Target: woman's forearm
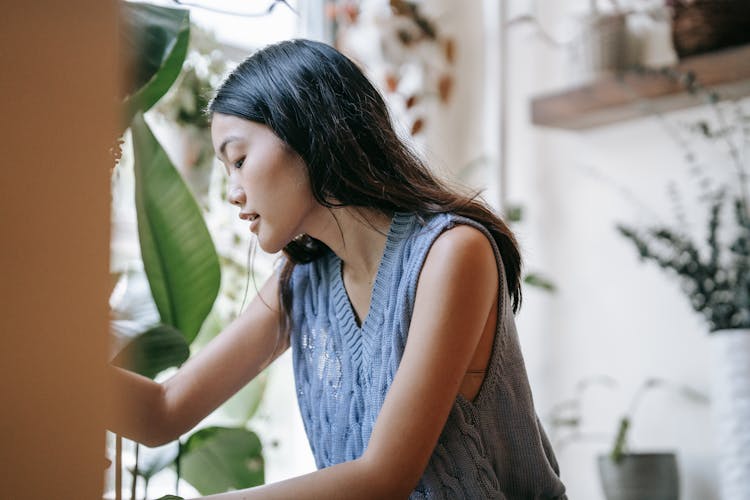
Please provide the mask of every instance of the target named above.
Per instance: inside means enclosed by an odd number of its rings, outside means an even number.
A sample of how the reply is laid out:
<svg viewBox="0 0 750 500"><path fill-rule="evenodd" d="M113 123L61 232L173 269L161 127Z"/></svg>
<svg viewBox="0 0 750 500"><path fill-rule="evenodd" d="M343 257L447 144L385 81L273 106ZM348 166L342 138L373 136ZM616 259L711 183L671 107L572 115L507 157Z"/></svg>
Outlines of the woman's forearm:
<svg viewBox="0 0 750 500"><path fill-rule="evenodd" d="M114 401L112 414L109 420L109 429L127 438L149 446L157 446L168 442L176 437L174 430L170 428L165 409L165 391L162 385L148 378L110 365L109 372Z"/></svg>
<svg viewBox="0 0 750 500"><path fill-rule="evenodd" d="M320 500L355 499L361 500L392 499L406 499L411 489L404 481L400 481L397 474L393 474L386 470L378 470L362 458L336 465L294 478L249 489L202 497L205 500L278 500L294 498L300 500Z"/></svg>

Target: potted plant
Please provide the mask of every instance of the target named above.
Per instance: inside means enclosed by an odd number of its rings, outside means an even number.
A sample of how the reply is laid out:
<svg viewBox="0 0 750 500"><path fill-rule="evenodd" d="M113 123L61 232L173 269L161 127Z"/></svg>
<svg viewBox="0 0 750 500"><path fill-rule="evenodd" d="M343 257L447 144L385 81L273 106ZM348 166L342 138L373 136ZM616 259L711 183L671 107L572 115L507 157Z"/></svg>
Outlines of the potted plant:
<svg viewBox="0 0 750 500"><path fill-rule="evenodd" d="M688 91L705 97L714 116L713 120L701 120L687 127L692 139L701 139L719 148L723 157L718 163L725 170L719 172L719 179L702 171L699 157L692 141L684 139L680 140L690 172L696 173L701 191L698 206L705 206L707 217L705 233L700 237L689 234L681 224L656 223L641 229L623 224L617 226L618 232L634 245L641 259L653 263L680 282L683 292L693 308L705 321L710 334L714 360L712 405L714 410L719 458L718 467L723 499L750 498L750 372L750 181L748 177L747 146L750 142L750 112L738 102L721 103L718 94L701 86L692 74L679 74L665 69L666 74L684 84Z"/></svg>
<svg viewBox="0 0 750 500"><path fill-rule="evenodd" d="M199 205L142 116L164 96L180 75L188 51L190 27L188 11L132 2L121 2L121 58L126 76L122 94L123 110L121 128L124 138L129 129L131 140L118 139L112 173L115 186L124 168L133 169L135 198L142 269L136 272L119 267L117 258L113 258L112 271L118 283L111 299L113 332L125 332L126 345L114 353L111 363L153 378L165 369L182 364L196 347L198 336L206 337L218 330L215 302L220 289L220 261ZM246 422L255 413L265 379L261 377L241 391L242 402L234 397L232 409L225 412L221 422L198 430L171 445L152 450L141 450L135 444L130 497L135 499L137 478L142 477L146 491L150 477L168 466L174 466L179 478L185 479L203 495L262 484L265 478L261 443L257 435L247 428ZM118 500L122 493L122 438L116 437L114 493ZM138 290L137 283L140 278L147 284ZM145 314L144 301L153 309Z"/></svg>
<svg viewBox="0 0 750 500"><path fill-rule="evenodd" d="M706 396L690 387L660 378L648 378L641 383L630 400L628 406L619 416L613 433L593 433L586 427L582 406L584 393L591 386L600 385L610 388L616 387L617 383L612 377L602 375L584 378L577 384L575 396L559 403L552 408L550 419L552 428L555 434L558 450L567 442L590 439L597 440L606 439L611 440L608 452L597 456L597 464L601 484L607 500L677 500L679 496L679 478L676 454L672 451L652 452L634 452L630 450L629 437L637 410L644 396L650 391L657 388L671 390L693 401L702 403L707 402ZM568 432L562 436L556 436L562 429Z"/></svg>
<svg viewBox="0 0 750 500"><path fill-rule="evenodd" d="M680 58L717 50L750 42L750 4L743 0L724 0L720 3L713 0L665 0L665 4L672 12L672 36L675 48Z"/></svg>

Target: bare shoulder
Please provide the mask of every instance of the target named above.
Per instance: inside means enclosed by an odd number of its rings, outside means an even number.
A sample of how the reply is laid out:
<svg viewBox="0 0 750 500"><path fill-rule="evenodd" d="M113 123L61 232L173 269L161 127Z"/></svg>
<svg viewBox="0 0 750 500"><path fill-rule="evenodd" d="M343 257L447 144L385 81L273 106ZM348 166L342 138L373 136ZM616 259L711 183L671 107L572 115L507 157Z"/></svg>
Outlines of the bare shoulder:
<svg viewBox="0 0 750 500"><path fill-rule="evenodd" d="M494 297L497 292L499 273L492 246L487 236L480 230L468 225L458 225L445 231L436 238L425 259L417 286L416 307L444 307L448 309L470 311L476 314L482 314L491 307L491 302L484 299Z"/></svg>
<svg viewBox="0 0 750 500"><path fill-rule="evenodd" d="M478 273L486 273L497 276L497 268L493 249L487 236L477 228L464 224L459 224L445 231L438 236L427 255L423 271L430 272L448 272L452 269L464 272L468 270Z"/></svg>

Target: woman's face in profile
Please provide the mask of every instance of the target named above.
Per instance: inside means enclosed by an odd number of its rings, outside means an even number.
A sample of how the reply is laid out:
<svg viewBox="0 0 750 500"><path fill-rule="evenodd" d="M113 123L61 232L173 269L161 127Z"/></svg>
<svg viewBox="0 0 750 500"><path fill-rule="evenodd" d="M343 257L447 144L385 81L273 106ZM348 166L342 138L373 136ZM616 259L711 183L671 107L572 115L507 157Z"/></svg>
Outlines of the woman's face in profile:
<svg viewBox="0 0 750 500"><path fill-rule="evenodd" d="M283 143L268 126L230 115L215 113L212 118L211 132L213 145L217 155L224 165L229 178L228 200L239 208L241 218L249 223L249 229L257 235L259 244L263 250L269 253L278 252L297 235L308 232L305 228L314 213L322 206L313 198L306 166L300 157Z"/></svg>

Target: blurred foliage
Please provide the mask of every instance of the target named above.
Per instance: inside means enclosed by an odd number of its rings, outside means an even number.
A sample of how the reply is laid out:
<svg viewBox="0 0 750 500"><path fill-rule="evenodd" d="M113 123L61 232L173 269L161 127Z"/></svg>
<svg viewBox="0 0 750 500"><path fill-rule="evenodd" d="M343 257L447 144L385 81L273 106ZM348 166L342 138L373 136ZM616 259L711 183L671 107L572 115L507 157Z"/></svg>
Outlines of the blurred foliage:
<svg viewBox="0 0 750 500"><path fill-rule="evenodd" d="M538 272L532 271L524 274L522 279L524 284L549 292L556 292L556 285L548 278ZM523 206L519 204L510 204L506 206L504 213L504 220L510 225L519 224L523 221L524 211Z"/></svg>
<svg viewBox="0 0 750 500"><path fill-rule="evenodd" d="M183 455L181 463L181 475L203 495L221 493L231 489L242 489L252 485L264 484L264 466L261 443L257 435L247 429L237 428L209 427L200 430L192 434L183 446Z"/></svg>
<svg viewBox="0 0 750 500"><path fill-rule="evenodd" d="M119 352L112 361L114 365L126 368L142 375L153 379L161 372L171 367L181 365L189 356L189 347L183 335L176 329L166 324L162 324L152 328L134 338L126 347Z"/></svg>
<svg viewBox="0 0 750 500"><path fill-rule="evenodd" d="M716 176L704 174L691 141L675 136L682 149L688 170L698 177L701 194L697 204L706 206L708 214L705 233L699 239L689 234L682 219L675 225L657 223L640 230L625 224L617 224L617 231L633 244L642 260L652 262L678 279L693 309L707 321L710 331L739 328L750 328L750 209L747 146L750 141L750 116L739 102L731 101L723 107L718 93L702 86L693 73L681 73L669 68L659 70L646 70L672 79L683 86L689 93L703 97L714 115L714 121L699 120L689 125L688 130L692 139L701 138L711 143L722 157L717 163L720 169L731 176L729 181L722 180L716 185ZM732 212L728 217L725 213L728 209Z"/></svg>
<svg viewBox="0 0 750 500"><path fill-rule="evenodd" d="M141 255L151 294L158 311L159 324L141 325L143 317L113 318L113 323L128 323L128 329L142 328L114 358L113 363L152 378L168 368L181 365L189 356L189 347L201 330L215 302L220 287L220 266L218 256L201 211L190 190L143 118L143 113L153 107L177 80L186 58L190 29L188 11L132 2L121 2L121 59L127 76L123 91L124 127L131 130L135 173L135 199ZM168 466L174 465L179 475L184 464L184 478L204 493L251 487L264 481L262 449L258 436L246 428L248 419L256 412L265 384L264 376L240 392L247 401L236 402L228 412L233 427L213 427L199 430L188 437L184 447L178 442L151 450L144 449L139 461L139 446L135 448L136 462L132 471L134 484L138 477L144 478L147 487L151 477ZM194 102L192 113L183 105L177 116L205 129L206 124L201 102ZM224 459L214 461L210 475L190 464L205 462L207 454ZM183 83L191 79L189 71L178 79ZM201 92L194 92L196 98L206 96ZM198 67L192 67L193 74L198 75ZM118 162L122 156L119 151L115 156ZM121 279L127 279L127 273L122 273Z"/></svg>
<svg viewBox="0 0 750 500"><path fill-rule="evenodd" d="M120 60L124 70L123 87L121 91L123 102L123 131L137 112L144 112L150 109L170 88L179 74L187 51L189 36L189 16L187 11L180 9L172 9L146 4L121 1L118 20L121 45Z"/></svg>
<svg viewBox="0 0 750 500"><path fill-rule="evenodd" d="M174 123L183 126L191 126L201 129L208 129L209 125L208 116L205 111L214 91L219 85L229 69L229 64L213 34L197 25L190 24L189 48L183 64L181 73L172 87L156 106L157 111Z"/></svg>
<svg viewBox="0 0 750 500"><path fill-rule="evenodd" d="M577 441L610 441L609 457L616 462L620 462L625 454L633 452L629 447L629 435L638 408L645 394L657 388L668 390L697 404L706 404L710 401L705 394L687 385L656 377L647 378L637 387L627 406L617 419L614 432L599 431L590 429L583 411L585 394L590 388L598 386L613 389L618 387L617 381L613 377L606 375L596 375L583 378L576 384L574 396L557 403L550 411L549 419L557 450L561 449L566 444ZM558 435L561 431L565 431L562 436Z"/></svg>

